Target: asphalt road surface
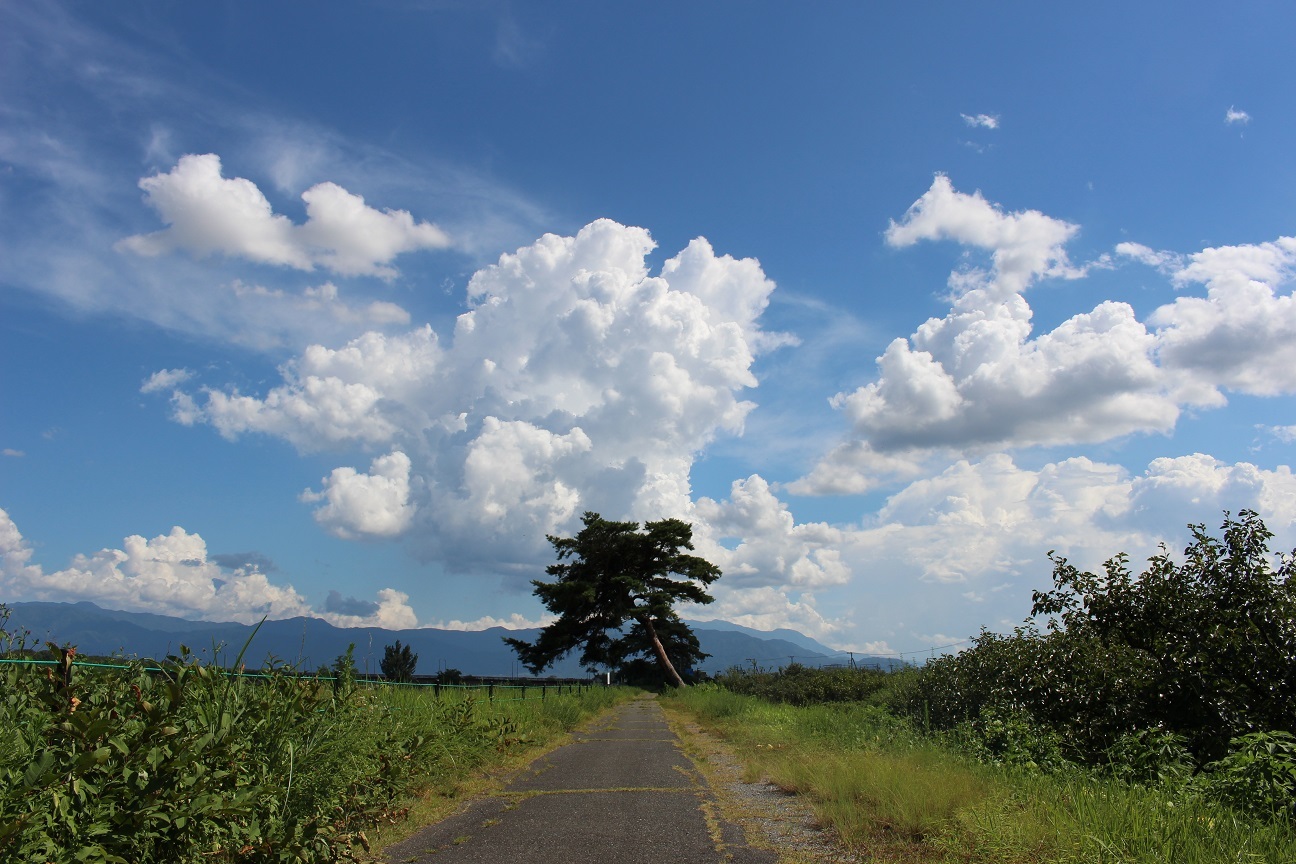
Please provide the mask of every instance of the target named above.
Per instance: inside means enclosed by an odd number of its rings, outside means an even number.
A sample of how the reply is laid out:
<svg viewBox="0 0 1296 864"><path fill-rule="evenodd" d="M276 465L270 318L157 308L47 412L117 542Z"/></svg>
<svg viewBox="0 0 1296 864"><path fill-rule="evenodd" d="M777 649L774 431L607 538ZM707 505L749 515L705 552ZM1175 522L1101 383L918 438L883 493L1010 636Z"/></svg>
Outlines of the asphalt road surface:
<svg viewBox="0 0 1296 864"><path fill-rule="evenodd" d="M386 850L391 864L615 864L773 864L776 855L747 846L740 827L723 822L717 803L701 774L681 750L655 699L641 698L616 708L572 742L540 758L499 794L475 802L466 809Z"/></svg>

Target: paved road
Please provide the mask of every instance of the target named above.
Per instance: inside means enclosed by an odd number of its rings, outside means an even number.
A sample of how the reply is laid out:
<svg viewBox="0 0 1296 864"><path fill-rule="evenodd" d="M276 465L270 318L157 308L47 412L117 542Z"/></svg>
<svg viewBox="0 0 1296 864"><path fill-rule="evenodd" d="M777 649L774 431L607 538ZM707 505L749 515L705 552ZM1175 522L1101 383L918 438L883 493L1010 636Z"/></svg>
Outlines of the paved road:
<svg viewBox="0 0 1296 864"><path fill-rule="evenodd" d="M617 708L571 743L539 759L501 793L474 803L465 810L386 850L392 864L512 864L721 864L769 864L777 859L772 853L748 848L739 827L722 822L715 799L698 770L682 752L655 699L641 698Z"/></svg>

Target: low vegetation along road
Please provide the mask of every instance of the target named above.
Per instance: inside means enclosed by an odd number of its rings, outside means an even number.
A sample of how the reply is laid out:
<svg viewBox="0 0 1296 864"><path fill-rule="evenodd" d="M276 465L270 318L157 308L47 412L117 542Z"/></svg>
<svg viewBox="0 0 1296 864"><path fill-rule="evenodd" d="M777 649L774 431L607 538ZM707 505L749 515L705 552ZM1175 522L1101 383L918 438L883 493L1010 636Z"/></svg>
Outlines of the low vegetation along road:
<svg viewBox="0 0 1296 864"><path fill-rule="evenodd" d="M740 828L722 820L716 799L698 770L682 751L656 700L646 697L623 704L574 737L575 741L540 758L501 792L476 803L387 850L388 859L392 864L526 861L530 864L597 862L601 864L724 862L774 862L774 854L749 847Z"/></svg>

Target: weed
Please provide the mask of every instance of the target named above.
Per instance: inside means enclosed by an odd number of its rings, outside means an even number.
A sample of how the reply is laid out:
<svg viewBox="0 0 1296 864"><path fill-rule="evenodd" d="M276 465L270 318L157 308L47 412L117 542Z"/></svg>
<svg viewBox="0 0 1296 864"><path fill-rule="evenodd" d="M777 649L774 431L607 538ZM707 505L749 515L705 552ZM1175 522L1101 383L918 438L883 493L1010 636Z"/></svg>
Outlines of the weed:
<svg viewBox="0 0 1296 864"><path fill-rule="evenodd" d="M968 746L921 733L886 712L870 705L781 706L714 688L688 688L669 697L705 727L729 740L744 761L747 782L764 778L809 800L820 818L852 846L881 861L963 862L967 864L1213 864L1220 861L1286 863L1296 860L1296 838L1284 820L1259 821L1196 790L1192 784L1149 786L1133 785L1109 774L1059 763L1046 774L1033 758L1020 758L1038 748L1037 731L1020 718L986 715L981 734L985 749L1018 756L986 764L971 757ZM1243 789L1253 775L1286 783L1288 738L1264 736L1249 744L1254 761L1239 759L1212 774L1234 776ZM1146 735L1141 747L1162 749L1160 758L1174 756L1173 742Z"/></svg>
<svg viewBox="0 0 1296 864"><path fill-rule="evenodd" d="M553 736L620 697L616 691L590 690L581 696L490 704L467 696L356 687L273 667L254 675L237 675L197 661L186 649L161 663L124 662L115 668L75 668L75 649L57 647L54 667L12 663L0 668L0 805L0 860L113 864L359 860L371 844L370 829L400 821L409 813L410 796L436 784L450 790L470 771ZM15 639L0 635L0 646L10 652Z"/></svg>

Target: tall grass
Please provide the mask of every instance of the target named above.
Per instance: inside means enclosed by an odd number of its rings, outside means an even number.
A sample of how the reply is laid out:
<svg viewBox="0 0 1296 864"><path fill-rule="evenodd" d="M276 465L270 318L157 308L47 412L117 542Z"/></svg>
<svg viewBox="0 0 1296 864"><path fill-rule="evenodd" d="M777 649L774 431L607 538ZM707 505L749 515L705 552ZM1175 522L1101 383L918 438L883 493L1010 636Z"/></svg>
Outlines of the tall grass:
<svg viewBox="0 0 1296 864"><path fill-rule="evenodd" d="M272 669L257 678L235 676L187 657L175 658L153 672L136 662L121 669L73 669L73 652L63 651L57 668L10 664L0 667L0 860L118 864L361 860L374 825L399 819L413 796L434 786L447 787L473 770L552 737L626 694L600 688L544 700L491 702L479 695L442 690L439 699L427 690L364 687Z"/></svg>
<svg viewBox="0 0 1296 864"><path fill-rule="evenodd" d="M693 688L676 693L669 703L728 740L740 753L751 781L763 776L783 788L806 796L821 820L835 828L847 844L884 861L1104 864L1217 864L1221 862L1264 862L1288 864L1296 860L1296 837L1286 824L1251 821L1221 806L1168 791L1134 786L1079 770L1048 774L1010 766L981 764L879 708L862 705L781 706L719 689Z"/></svg>

